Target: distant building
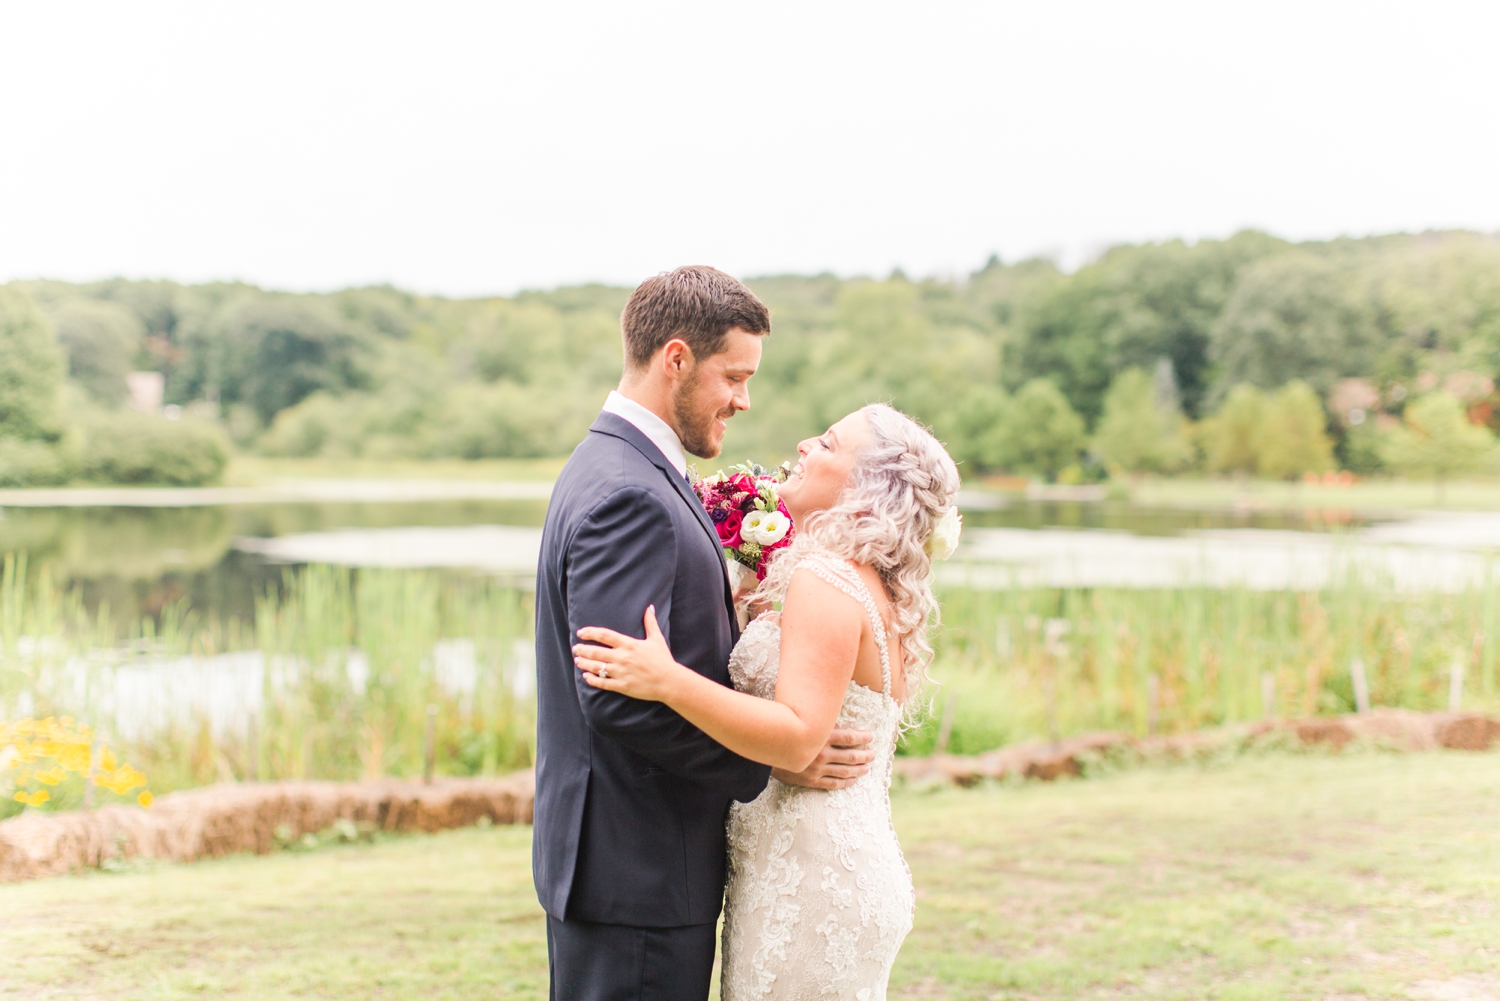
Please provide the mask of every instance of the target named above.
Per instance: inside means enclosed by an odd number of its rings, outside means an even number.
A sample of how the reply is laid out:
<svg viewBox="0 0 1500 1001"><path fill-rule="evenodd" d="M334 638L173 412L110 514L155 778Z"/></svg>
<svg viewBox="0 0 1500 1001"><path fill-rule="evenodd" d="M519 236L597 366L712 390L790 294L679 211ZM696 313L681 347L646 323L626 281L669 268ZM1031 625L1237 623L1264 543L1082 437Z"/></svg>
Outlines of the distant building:
<svg viewBox="0 0 1500 1001"><path fill-rule="evenodd" d="M154 414L161 412L164 393L164 377L162 373L151 371L138 371L126 373L126 380L128 391L128 405L133 409L141 412Z"/></svg>

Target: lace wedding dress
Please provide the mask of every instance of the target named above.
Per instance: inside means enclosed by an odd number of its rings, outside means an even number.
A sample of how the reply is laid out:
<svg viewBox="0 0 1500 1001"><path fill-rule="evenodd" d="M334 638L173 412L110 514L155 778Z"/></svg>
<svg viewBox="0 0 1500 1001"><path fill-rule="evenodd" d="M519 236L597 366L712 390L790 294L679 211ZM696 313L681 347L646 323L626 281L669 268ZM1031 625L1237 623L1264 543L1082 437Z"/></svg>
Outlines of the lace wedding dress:
<svg viewBox="0 0 1500 1001"><path fill-rule="evenodd" d="M884 1001L890 969L913 920L914 887L892 825L889 786L902 709L891 695L891 672L885 625L867 588L848 562L815 552L798 564L861 602L869 615L881 656L882 692L850 682L835 726L872 732L875 757L870 772L844 790L824 791L784 785L773 778L756 801L733 805L728 826L729 873L723 933L722 998L726 1001L826 999ZM768 699L774 698L779 663L780 627L773 615L765 615L750 624L732 653L729 668L735 689Z"/></svg>

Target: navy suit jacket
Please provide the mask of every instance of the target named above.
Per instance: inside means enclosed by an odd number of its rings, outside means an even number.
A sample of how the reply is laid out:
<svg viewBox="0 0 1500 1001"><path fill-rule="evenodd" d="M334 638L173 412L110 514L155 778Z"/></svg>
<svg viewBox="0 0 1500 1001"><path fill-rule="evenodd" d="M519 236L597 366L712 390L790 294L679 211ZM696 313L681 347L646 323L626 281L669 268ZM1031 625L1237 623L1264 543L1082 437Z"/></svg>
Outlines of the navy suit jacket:
<svg viewBox="0 0 1500 1001"><path fill-rule="evenodd" d="M644 434L617 414L601 413L555 483L544 527L536 590L538 725L533 867L540 903L552 917L644 927L673 927L714 922L721 910L726 870L725 824L730 800L750 801L763 790L770 769L730 752L668 707L592 688L583 681L570 653L579 628L594 624L642 639L644 610L652 603L676 661L728 686L728 660L738 632L721 546L711 523L691 489Z"/></svg>

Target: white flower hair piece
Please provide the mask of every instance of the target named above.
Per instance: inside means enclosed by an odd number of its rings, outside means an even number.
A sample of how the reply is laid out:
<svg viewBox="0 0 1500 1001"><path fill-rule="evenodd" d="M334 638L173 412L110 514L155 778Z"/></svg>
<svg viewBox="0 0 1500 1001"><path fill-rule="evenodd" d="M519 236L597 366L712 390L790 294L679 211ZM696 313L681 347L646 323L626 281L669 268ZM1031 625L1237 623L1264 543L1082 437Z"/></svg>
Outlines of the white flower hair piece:
<svg viewBox="0 0 1500 1001"><path fill-rule="evenodd" d="M956 504L946 510L939 519L926 545L926 549L930 557L936 561L946 560L952 556L958 547L962 528L962 518Z"/></svg>

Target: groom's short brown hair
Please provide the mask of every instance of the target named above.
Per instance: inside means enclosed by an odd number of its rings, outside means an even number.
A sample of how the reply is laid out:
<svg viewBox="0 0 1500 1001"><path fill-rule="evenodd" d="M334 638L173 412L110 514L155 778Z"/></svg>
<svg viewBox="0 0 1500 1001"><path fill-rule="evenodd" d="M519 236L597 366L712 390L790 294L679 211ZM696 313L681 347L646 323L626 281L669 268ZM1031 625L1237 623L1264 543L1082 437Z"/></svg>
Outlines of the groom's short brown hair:
<svg viewBox="0 0 1500 1001"><path fill-rule="evenodd" d="M635 289L624 308L621 319L627 368L645 367L658 349L676 337L686 342L700 362L724 350L727 333L735 327L756 335L770 334L770 310L743 284L728 274L707 266L686 266L648 278Z"/></svg>

